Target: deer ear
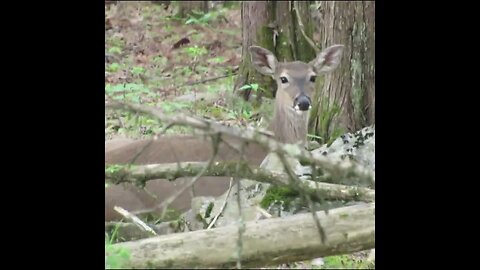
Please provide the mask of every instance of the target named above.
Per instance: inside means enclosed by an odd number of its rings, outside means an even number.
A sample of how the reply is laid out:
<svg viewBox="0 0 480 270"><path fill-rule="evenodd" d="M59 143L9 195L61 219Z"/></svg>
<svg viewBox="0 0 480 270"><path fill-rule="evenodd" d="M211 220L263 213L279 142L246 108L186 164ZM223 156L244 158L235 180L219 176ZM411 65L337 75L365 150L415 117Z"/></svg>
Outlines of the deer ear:
<svg viewBox="0 0 480 270"><path fill-rule="evenodd" d="M252 64L256 70L264 75L273 76L275 72L275 69L277 64L277 60L273 53L268 50L258 46L251 46L250 45L249 50L251 56L251 60Z"/></svg>
<svg viewBox="0 0 480 270"><path fill-rule="evenodd" d="M325 73L330 72L336 68L337 68L343 55L344 45L334 45L327 48L317 55L317 57L309 63L314 68L317 73Z"/></svg>

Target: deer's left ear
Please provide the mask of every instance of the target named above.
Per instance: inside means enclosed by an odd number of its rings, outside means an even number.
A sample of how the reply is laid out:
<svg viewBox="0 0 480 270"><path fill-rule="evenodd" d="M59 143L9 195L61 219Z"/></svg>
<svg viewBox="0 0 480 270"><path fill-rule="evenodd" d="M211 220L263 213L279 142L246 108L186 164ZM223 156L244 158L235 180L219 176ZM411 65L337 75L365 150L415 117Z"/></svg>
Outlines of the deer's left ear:
<svg viewBox="0 0 480 270"><path fill-rule="evenodd" d="M318 73L325 73L330 72L337 68L343 55L344 45L334 45L327 48L317 55L317 57L309 63L314 69Z"/></svg>

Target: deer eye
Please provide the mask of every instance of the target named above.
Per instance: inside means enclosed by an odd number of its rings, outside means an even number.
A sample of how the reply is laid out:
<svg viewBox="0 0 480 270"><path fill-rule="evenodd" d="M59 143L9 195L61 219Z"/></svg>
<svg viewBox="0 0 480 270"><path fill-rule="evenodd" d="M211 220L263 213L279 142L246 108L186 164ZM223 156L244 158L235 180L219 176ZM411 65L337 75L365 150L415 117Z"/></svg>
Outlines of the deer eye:
<svg viewBox="0 0 480 270"><path fill-rule="evenodd" d="M315 82L316 78L316 76L311 76L310 78L310 82Z"/></svg>
<svg viewBox="0 0 480 270"><path fill-rule="evenodd" d="M287 83L288 81L288 79L287 78L282 76L283 77L280 77L281 82L283 83Z"/></svg>

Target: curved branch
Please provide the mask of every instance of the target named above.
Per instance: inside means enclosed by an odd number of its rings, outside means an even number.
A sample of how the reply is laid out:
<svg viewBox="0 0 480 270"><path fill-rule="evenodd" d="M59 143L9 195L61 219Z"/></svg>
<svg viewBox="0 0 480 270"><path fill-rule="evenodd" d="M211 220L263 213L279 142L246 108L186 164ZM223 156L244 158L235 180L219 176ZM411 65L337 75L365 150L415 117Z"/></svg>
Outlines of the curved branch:
<svg viewBox="0 0 480 270"><path fill-rule="evenodd" d="M298 8L298 1L293 1L294 5L294 7L298 23L300 30L305 39L314 50L316 54L319 54L320 52L319 48L315 45L313 41L309 38L305 32L303 23L302 23Z"/></svg>

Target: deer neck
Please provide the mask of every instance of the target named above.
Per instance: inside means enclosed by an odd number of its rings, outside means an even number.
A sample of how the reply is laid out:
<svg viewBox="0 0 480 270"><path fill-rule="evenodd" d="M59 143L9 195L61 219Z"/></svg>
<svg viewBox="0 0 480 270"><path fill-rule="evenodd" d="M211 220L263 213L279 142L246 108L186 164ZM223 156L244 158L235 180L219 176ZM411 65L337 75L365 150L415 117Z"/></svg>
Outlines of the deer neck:
<svg viewBox="0 0 480 270"><path fill-rule="evenodd" d="M293 144L300 143L305 146L307 141L308 121L310 111L305 111L299 112L294 109L289 103L283 102L281 97L276 99L274 110L274 114L271 125L271 128L275 135L278 140L283 143Z"/></svg>

